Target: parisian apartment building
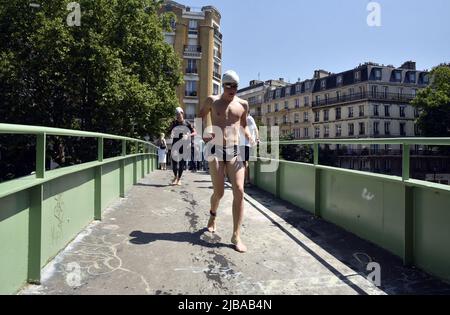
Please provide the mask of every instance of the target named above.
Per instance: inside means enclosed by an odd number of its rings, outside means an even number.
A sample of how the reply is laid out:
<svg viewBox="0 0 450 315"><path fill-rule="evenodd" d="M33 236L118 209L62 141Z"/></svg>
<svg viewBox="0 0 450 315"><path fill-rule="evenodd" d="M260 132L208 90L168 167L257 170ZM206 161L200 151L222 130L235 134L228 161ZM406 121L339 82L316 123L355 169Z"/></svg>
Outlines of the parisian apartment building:
<svg viewBox="0 0 450 315"><path fill-rule="evenodd" d="M262 125L280 127L280 136L293 135L296 140L319 139L383 138L402 137L414 137L420 135L415 121L420 114L410 103L420 89L425 88L430 80L428 71L417 70L415 62L409 61L398 67L377 64L370 62L361 64L353 69L334 74L324 70L315 70L313 78L293 83L287 83L276 86L258 81L252 81L249 86L239 91L237 95L249 101L251 113ZM338 149L339 155L335 160L335 166L352 169L389 173L397 175L401 174L401 148L397 145L357 145L339 146L329 145L330 149ZM413 158L412 168L416 170L425 169L434 169L438 172L444 172L449 161L447 157L427 156L419 152L424 148L417 146L413 148ZM430 176L424 173L419 177ZM422 165L426 163L433 165Z"/></svg>
<svg viewBox="0 0 450 315"><path fill-rule="evenodd" d="M222 55L222 34L220 30L221 13L212 6L205 6L201 8L193 8L178 3L174 1L165 1L161 11L164 12L172 12L176 15L176 19L172 24L173 32L168 32L164 33L166 42L173 46L175 51L182 59L182 68L184 75L184 84L177 89L177 94L179 102L185 111L186 119L193 121L199 112L201 104L209 95L217 95L221 93Z"/></svg>

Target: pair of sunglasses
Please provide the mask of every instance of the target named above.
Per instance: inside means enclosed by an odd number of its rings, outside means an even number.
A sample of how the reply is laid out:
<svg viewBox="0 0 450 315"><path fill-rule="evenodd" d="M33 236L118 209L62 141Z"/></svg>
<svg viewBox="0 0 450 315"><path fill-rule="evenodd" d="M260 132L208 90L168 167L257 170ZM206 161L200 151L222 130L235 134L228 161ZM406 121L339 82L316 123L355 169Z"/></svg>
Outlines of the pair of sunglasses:
<svg viewBox="0 0 450 315"><path fill-rule="evenodd" d="M224 84L224 87L228 89L235 89L239 86L236 84Z"/></svg>

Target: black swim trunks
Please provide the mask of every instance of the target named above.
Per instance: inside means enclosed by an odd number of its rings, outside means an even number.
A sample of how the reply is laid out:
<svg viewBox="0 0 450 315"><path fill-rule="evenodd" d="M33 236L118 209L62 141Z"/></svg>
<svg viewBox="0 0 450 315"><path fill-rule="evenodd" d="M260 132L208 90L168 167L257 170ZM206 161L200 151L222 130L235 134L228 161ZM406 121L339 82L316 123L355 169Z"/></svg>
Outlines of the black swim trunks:
<svg viewBox="0 0 450 315"><path fill-rule="evenodd" d="M239 156L239 147L236 145L229 147L225 147L217 145L213 145L211 149L211 154L216 157L220 161L229 162L233 160L235 158Z"/></svg>

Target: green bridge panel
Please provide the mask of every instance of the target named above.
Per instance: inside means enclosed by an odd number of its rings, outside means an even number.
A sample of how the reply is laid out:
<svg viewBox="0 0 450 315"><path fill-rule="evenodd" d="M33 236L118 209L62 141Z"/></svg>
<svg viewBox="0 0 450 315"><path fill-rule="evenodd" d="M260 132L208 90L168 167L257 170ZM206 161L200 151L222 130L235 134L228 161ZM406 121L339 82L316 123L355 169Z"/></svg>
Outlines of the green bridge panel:
<svg viewBox="0 0 450 315"><path fill-rule="evenodd" d="M315 171L314 166L305 164L297 164L281 161L279 170L280 174L280 198L300 207L314 214L315 192Z"/></svg>
<svg viewBox="0 0 450 315"><path fill-rule="evenodd" d="M324 170L320 170L320 214L324 219L382 247L399 256L403 256L404 228L404 189L402 184L390 183L377 178L354 174Z"/></svg>
<svg viewBox="0 0 450 315"><path fill-rule="evenodd" d="M114 162L103 166L102 188L102 209L106 209L111 203L115 201L120 194L120 162Z"/></svg>
<svg viewBox="0 0 450 315"><path fill-rule="evenodd" d="M432 274L450 280L450 193L421 188L414 188L414 206L415 210L414 221L415 236L414 241L414 249L416 266L428 271Z"/></svg>
<svg viewBox="0 0 450 315"><path fill-rule="evenodd" d="M44 193L42 217L42 243L41 266L43 267L68 243L74 239L76 235L94 219L94 212L95 182L94 184L95 173L94 169L89 169L84 171L75 173L59 178L44 185Z"/></svg>
<svg viewBox="0 0 450 315"><path fill-rule="evenodd" d="M30 201L29 196L29 189L0 199L0 277L1 281L0 286L0 294L10 294L25 284L27 277L28 264L29 210Z"/></svg>
<svg viewBox="0 0 450 315"><path fill-rule="evenodd" d="M277 187L277 173L276 171L272 172L260 172L261 168L264 164L269 162L262 161L259 161L257 164L258 171L257 178L257 185L263 189L264 190L271 193L271 194L276 195Z"/></svg>
<svg viewBox="0 0 450 315"><path fill-rule="evenodd" d="M133 163L132 159L128 159L125 163L125 191L129 190L133 185Z"/></svg>

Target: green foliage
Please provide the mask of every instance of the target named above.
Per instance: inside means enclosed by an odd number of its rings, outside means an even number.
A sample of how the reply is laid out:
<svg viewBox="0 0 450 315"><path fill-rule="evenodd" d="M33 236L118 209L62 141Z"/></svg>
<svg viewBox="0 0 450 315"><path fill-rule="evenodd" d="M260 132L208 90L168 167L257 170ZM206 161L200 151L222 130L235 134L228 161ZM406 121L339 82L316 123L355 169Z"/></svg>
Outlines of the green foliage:
<svg viewBox="0 0 450 315"><path fill-rule="evenodd" d="M80 27L69 27L66 22L68 1L42 0L39 8L29 7L28 1L11 0L0 3L0 120L7 123L30 124L112 133L133 137L142 137L147 134L156 135L163 130L178 103L175 90L182 81L180 62L172 47L164 42L163 29L167 27L167 17L157 15L161 2L146 0L79 0L82 15Z"/></svg>
<svg viewBox="0 0 450 315"><path fill-rule="evenodd" d="M39 0L40 8L30 7L29 1L17 0L0 0L0 122L55 127L116 134L140 139L147 135L156 136L167 127L178 104L176 89L182 82L181 61L171 46L164 42L163 30L170 28L171 14L158 14L162 1L148 0L77 0L81 8L81 26L71 27L67 25L67 4L72 0ZM26 159L31 165L35 154L24 153L24 143L5 139L0 146L4 158L9 151L27 155ZM0 158L1 179L5 172L9 174Z"/></svg>
<svg viewBox="0 0 450 315"><path fill-rule="evenodd" d="M290 161L300 162L307 163L313 163L313 151L311 146L305 145L280 145L280 157L285 160ZM285 136L280 137L280 141L290 141L295 140L294 134L290 134Z"/></svg>
<svg viewBox="0 0 450 315"><path fill-rule="evenodd" d="M450 137L450 64L445 66L445 64L434 68L431 72L431 84L426 88L419 91L416 97L412 102L413 105L420 110L420 116L418 120L418 125L424 136L435 137Z"/></svg>

